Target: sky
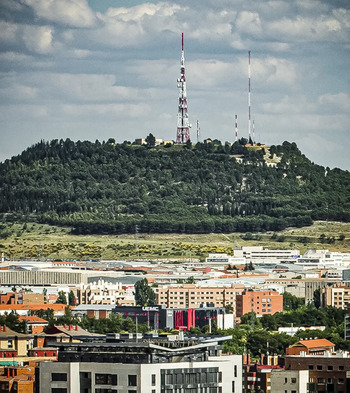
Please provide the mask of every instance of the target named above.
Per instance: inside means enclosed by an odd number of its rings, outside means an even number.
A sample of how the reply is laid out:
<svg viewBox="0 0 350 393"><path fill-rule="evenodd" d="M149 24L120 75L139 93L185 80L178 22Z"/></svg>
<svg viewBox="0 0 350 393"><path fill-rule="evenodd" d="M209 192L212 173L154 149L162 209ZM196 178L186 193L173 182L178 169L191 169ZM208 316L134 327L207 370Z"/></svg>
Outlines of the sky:
<svg viewBox="0 0 350 393"><path fill-rule="evenodd" d="M188 103L192 142L197 142L197 120L200 126L199 141L208 138L232 142L235 138L235 117L237 113L239 137L248 137L248 51L251 51L251 118L254 123L255 141L269 145L285 141L296 142L300 150L316 164L350 170L350 0L190 0L165 1L115 0L0 0L0 161L8 159L41 140L63 139L101 141L113 138L120 143L152 134L165 140L176 140L178 92L176 79L180 76L181 32L185 38L184 44Z"/></svg>

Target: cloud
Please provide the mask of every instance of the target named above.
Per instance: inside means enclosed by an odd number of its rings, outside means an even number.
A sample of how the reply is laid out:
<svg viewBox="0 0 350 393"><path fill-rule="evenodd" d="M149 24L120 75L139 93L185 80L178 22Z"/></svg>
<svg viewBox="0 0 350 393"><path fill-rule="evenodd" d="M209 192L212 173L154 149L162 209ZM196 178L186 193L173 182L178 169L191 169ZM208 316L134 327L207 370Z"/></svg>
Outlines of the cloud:
<svg viewBox="0 0 350 393"><path fill-rule="evenodd" d="M91 27L95 26L97 21L95 13L90 9L86 0L21 0L22 3L32 8L37 16L48 21L57 23L68 26L81 28L84 27Z"/></svg>
<svg viewBox="0 0 350 393"><path fill-rule="evenodd" d="M9 43L14 42L18 29L17 25L9 22L4 21L0 21L0 32L1 30L0 38L0 42L7 43Z"/></svg>
<svg viewBox="0 0 350 393"><path fill-rule="evenodd" d="M349 114L349 120L350 118L350 95L346 93L329 94L329 93L323 95L319 97L319 103L324 107L333 112L337 111Z"/></svg>
<svg viewBox="0 0 350 393"><path fill-rule="evenodd" d="M38 140L65 137L79 139L114 138L118 140L131 139L152 133L167 139L175 138L176 131L178 96L176 81L180 72L181 32L185 34L186 75L190 122L194 124L199 119L203 137L217 137L223 140L233 140L234 114L238 114L240 135L246 136L248 124L248 50L251 50L251 66L252 112L257 133L262 135L262 142L277 143L294 139L304 153L309 133L319 135L325 140L340 139L349 147L347 137L350 110L349 57L350 27L349 4L344 0L329 1L325 0L284 0L248 1L244 0L150 1L135 0L118 8L114 0L2 0L0 7L0 114L2 121L1 140L11 154L17 154L25 142L31 144ZM332 151L333 156L319 158L345 165L339 154ZM17 136L11 141L9 134Z"/></svg>
<svg viewBox="0 0 350 393"><path fill-rule="evenodd" d="M27 25L29 26L24 26L23 31L23 39L26 46L29 51L35 52L39 54L43 54L51 52L53 48L53 29L47 26L31 26Z"/></svg>

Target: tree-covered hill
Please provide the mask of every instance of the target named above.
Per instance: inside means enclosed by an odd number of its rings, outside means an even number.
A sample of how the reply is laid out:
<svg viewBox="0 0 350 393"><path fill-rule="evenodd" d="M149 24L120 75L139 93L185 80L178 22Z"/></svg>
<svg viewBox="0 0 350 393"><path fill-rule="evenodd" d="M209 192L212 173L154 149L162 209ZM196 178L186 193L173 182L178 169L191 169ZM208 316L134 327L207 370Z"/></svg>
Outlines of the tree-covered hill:
<svg viewBox="0 0 350 393"><path fill-rule="evenodd" d="M59 225L70 225L75 233L129 233L140 232L157 233L174 232L195 233L278 230L291 226L309 226L313 220L325 220L350 221L350 172L337 169L328 169L310 162L298 149L295 143L284 142L281 146L261 147L247 147L237 142L231 146L220 142L189 144L178 146L136 146L129 143L115 144L113 139L106 142L72 141L69 139L38 143L17 156L0 164L0 213L8 220L22 218Z"/></svg>

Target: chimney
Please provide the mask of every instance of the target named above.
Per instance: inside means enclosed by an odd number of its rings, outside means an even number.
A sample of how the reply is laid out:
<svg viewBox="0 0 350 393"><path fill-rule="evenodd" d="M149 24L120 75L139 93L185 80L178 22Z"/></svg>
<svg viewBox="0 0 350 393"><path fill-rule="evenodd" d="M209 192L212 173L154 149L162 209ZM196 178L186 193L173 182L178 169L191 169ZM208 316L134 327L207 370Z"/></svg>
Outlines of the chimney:
<svg viewBox="0 0 350 393"><path fill-rule="evenodd" d="M69 330L70 332L73 328L73 326L71 325L69 325Z"/></svg>
<svg viewBox="0 0 350 393"><path fill-rule="evenodd" d="M3 327L3 331L6 332L7 330L7 328L5 324Z"/></svg>
<svg viewBox="0 0 350 393"><path fill-rule="evenodd" d="M78 325L76 325L75 328L76 331L78 331Z"/></svg>

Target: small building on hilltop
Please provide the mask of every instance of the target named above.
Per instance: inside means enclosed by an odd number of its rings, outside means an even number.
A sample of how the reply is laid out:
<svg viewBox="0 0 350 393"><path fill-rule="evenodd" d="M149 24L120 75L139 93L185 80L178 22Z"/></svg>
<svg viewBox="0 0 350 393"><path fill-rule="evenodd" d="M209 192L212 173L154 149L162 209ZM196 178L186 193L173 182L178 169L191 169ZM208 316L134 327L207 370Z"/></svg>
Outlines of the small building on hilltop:
<svg viewBox="0 0 350 393"><path fill-rule="evenodd" d="M286 349L286 355L299 355L304 352L306 355L323 355L327 353L332 354L334 350L335 345L327 339L311 339L309 340L301 340L295 344L291 345L290 347Z"/></svg>

